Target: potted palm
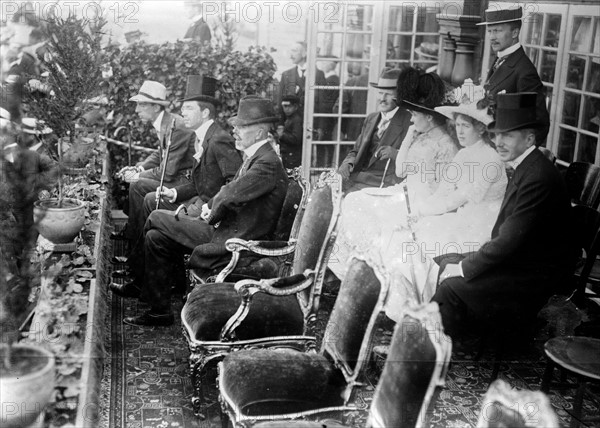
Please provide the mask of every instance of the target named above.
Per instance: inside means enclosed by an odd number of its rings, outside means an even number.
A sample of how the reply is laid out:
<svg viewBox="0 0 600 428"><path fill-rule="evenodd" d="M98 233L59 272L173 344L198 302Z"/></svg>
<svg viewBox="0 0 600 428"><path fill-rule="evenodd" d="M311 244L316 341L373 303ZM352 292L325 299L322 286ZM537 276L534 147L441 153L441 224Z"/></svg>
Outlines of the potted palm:
<svg viewBox="0 0 600 428"><path fill-rule="evenodd" d="M51 128L58 138L56 153L63 172L70 166L78 166L73 162L89 159L89 150L97 139L89 138L87 128L78 127L78 123L91 107L86 101L98 94L102 79L101 66L103 59L101 44L105 19L99 16L92 20L71 16L64 18L59 16L49 18L45 27L46 51L40 60L47 71L47 87L51 89L45 94L35 91L31 93L28 106L30 113ZM35 202L35 219L40 234L53 243L67 243L72 241L79 232L85 221L85 203L75 198L65 198L63 194L64 177L60 174L58 186L58 197Z"/></svg>

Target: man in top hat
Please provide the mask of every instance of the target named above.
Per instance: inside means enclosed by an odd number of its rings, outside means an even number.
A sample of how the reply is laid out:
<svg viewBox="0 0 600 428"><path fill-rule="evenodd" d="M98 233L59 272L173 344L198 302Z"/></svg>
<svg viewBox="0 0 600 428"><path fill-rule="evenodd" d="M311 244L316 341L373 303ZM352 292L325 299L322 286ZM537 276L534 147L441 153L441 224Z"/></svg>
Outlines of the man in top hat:
<svg viewBox="0 0 600 428"><path fill-rule="evenodd" d="M401 69L384 69L377 83L369 83L372 87L377 89L377 112L368 115L364 121L362 128L353 148L342 162L338 170L344 180L344 189L346 193L356 191L366 187L379 187L382 182L385 187L399 183L395 173L395 161L396 155L410 125L411 115L407 110L398 106L397 101L397 82Z"/></svg>
<svg viewBox="0 0 600 428"><path fill-rule="evenodd" d="M285 168L294 168L301 165L302 159L303 131L303 116L299 110L300 99L295 95L285 95L282 100L281 105L283 112L284 119L282 124L278 126L277 131L279 139L280 152L283 164Z"/></svg>
<svg viewBox="0 0 600 428"><path fill-rule="evenodd" d="M138 238L142 232L143 224L143 202L146 194L156 190L160 183L162 173L164 168L164 184L171 187L188 182L193 162L195 135L193 131L186 129L182 118L165 110L169 103L166 99L166 88L157 81L145 81L137 94L129 99L137 103L136 112L142 120L151 123L157 135L157 143L158 149L134 167L125 167L119 171L119 175L130 182L128 208L128 222L124 231L113 234L113 239L126 238L133 241ZM165 152L171 127L173 130L170 139L168 159Z"/></svg>
<svg viewBox="0 0 600 428"><path fill-rule="evenodd" d="M241 99L237 116L229 121L234 125L235 147L244 152L245 160L232 181L222 187L220 191L203 206L201 219L188 216L179 216L179 220L174 219L175 213L159 209L151 213L146 223L145 252L145 274L140 284L141 290L129 289L125 295L134 298L138 291L142 299L150 303L150 309L140 316L124 318L125 323L135 325L170 325L174 320L170 305L171 288L178 271L183 270L183 254L193 252L194 265L209 269L222 265L222 259L227 253L225 246L226 240L233 237L245 239L268 239L272 237L286 195L288 179L279 157L269 142L269 131L279 118L275 115L271 100L252 96ZM213 256L205 258L207 248Z"/></svg>
<svg viewBox="0 0 600 428"><path fill-rule="evenodd" d="M231 181L242 163L242 158L235 146L234 139L215 122L217 104L216 91L216 79L209 76L197 75L189 75L186 93L181 109L185 126L195 132L195 153L193 157L192 180L172 188L165 186L160 190L160 209L174 210L182 203L186 208L186 216L199 217L203 205L219 191L221 187ZM134 241L134 245L127 261L130 267L129 271L114 271L113 277L131 276L136 272L142 276L144 267L143 248L144 244L143 227L149 215L156 207L157 192L150 192L144 197L142 215L139 221L139 234ZM118 284L110 284L111 290L128 288L128 283ZM129 278L135 285L135 278ZM167 220L175 221L173 216Z"/></svg>
<svg viewBox="0 0 600 428"><path fill-rule="evenodd" d="M496 134L495 142L497 151L506 165L509 179L505 195L490 240L474 253L446 255L437 260L440 265L439 285L432 300L438 302L445 331L455 339L465 328L488 321L501 325L507 321L527 327L550 296L565 289L574 267L575 253L571 238L571 212L570 201L564 181L555 167L537 148L535 128L542 126L536 116L536 93L517 94L499 94L497 100L496 121L489 124L489 130Z"/></svg>
<svg viewBox="0 0 600 428"><path fill-rule="evenodd" d="M191 17L192 23L186 32L184 39L198 41L203 43L210 42L212 37L210 27L203 18L202 11L202 2L197 0L187 0L184 5L187 11L189 19Z"/></svg>
<svg viewBox="0 0 600 428"><path fill-rule="evenodd" d="M549 128L549 115L546 105L546 92L535 66L527 56L519 41L520 30L522 25L522 9L519 5L505 9L491 8L485 11L486 21L477 25L486 25L492 51L496 53L497 57L492 67L488 72L487 78L484 87L488 94L494 97L500 92L505 91L506 93L533 92L537 93L537 113L541 124L536 130L536 139L539 145L544 144Z"/></svg>

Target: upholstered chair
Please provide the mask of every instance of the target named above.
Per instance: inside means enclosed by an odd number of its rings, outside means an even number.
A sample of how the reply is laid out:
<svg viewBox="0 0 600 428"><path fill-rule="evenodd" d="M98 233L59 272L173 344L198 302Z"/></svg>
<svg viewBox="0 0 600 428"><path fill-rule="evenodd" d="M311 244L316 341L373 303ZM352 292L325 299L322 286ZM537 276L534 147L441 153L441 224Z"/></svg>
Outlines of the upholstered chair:
<svg viewBox="0 0 600 428"><path fill-rule="evenodd" d="M309 197L296 240L290 242L288 246L293 254L292 268L288 276L259 280L243 280L236 283L213 283L199 284L190 292L181 313L183 331L190 348L190 364L192 381L195 389L193 401L196 412L201 415L202 397L202 375L206 364L222 358L230 352L243 349L283 346L304 350L315 347L315 338L309 334L316 319L327 263L333 247L341 203L341 180L335 180L316 187ZM245 245L253 246L252 242Z"/></svg>
<svg viewBox="0 0 600 428"><path fill-rule="evenodd" d="M267 243L264 252L261 247L256 245L256 241L232 240L226 244L224 249L215 247L209 244L197 246L187 263L189 281L191 289L200 283L212 282L237 281L243 279L254 279L271 278L280 276L285 259L282 257L289 254L288 241L296 239L310 191L310 183L303 177L301 166L287 170L289 183L284 202L274 235L276 241ZM203 267L202 258L212 259L218 255L222 255L222 263L216 268L207 269ZM258 250L254 251L248 250L239 242L244 243L253 242L245 245Z"/></svg>
<svg viewBox="0 0 600 428"><path fill-rule="evenodd" d="M229 354L219 365L219 399L225 412L235 426L266 420L281 419L292 419L326 412L352 410L350 403L357 380L371 355L371 343L375 325L387 296L389 281L384 271L377 263L357 255L352 258L348 272L342 284L324 334L320 352L304 351L290 347L280 348L246 350Z"/></svg>

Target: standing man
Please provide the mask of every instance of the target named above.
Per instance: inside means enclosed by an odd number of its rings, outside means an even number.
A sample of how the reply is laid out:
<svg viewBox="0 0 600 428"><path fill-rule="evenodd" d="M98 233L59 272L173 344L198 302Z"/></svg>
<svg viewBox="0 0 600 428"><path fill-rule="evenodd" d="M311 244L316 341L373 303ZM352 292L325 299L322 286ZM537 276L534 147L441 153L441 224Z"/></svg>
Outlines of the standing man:
<svg viewBox="0 0 600 428"><path fill-rule="evenodd" d="M496 120L489 125L489 131L496 133L496 149L507 167L508 185L490 240L476 252L462 255L448 254L436 260L440 265L440 283L432 300L439 303L444 329L453 338L459 337L465 329L485 322L497 324L519 321L526 327L551 295L564 290L574 269L575 253L570 231L572 226L570 200L564 181L555 167L536 147L535 128L541 125L536 115L536 93L522 93L518 94L498 94Z"/></svg>
<svg viewBox="0 0 600 428"><path fill-rule="evenodd" d="M302 159L303 131L303 118L299 110L299 97L292 95L285 95L282 100L281 105L284 117L284 124L278 126L277 131L279 139L280 153L284 167L290 169L301 165Z"/></svg>
<svg viewBox="0 0 600 428"><path fill-rule="evenodd" d="M188 17L192 19L192 23L186 32L184 39L198 41L202 43L206 42L210 43L211 39L211 31L209 26L203 18L202 11L202 3L198 0L186 0L184 5L187 11Z"/></svg>
<svg viewBox="0 0 600 428"><path fill-rule="evenodd" d="M486 22L477 25L486 25L492 51L496 53L497 57L491 69L489 70L484 88L488 94L495 98L498 93L504 91L508 93L533 92L537 94L536 106L537 116L541 124L536 130L536 140L540 146L545 142L550 127L549 115L546 105L546 92L535 66L527 56L519 41L520 30L522 25L522 9L519 5L506 9L490 8L485 11Z"/></svg>
<svg viewBox="0 0 600 428"><path fill-rule="evenodd" d="M203 206L201 218L181 215L177 219L172 211L159 210L152 212L146 223L145 254L145 270L140 282L141 289L128 288L121 295L128 297L140 297L150 304L150 309L140 316L124 318L124 322L131 325L152 326L171 325L174 320L170 305L171 287L178 271L183 270L183 254L190 253L194 248L209 243L212 249L219 248L222 255L226 255L225 240L234 237L245 239L269 239L274 232L287 191L288 179L280 159L269 142L268 136L272 126L278 119L274 112L271 100L253 96L244 98L240 102L237 116L231 119L237 148L245 153L245 160L232 181L221 188L219 192ZM201 258L203 264L210 269L216 260Z"/></svg>
<svg viewBox="0 0 600 428"><path fill-rule="evenodd" d="M119 171L119 175L130 181L128 208L128 222L124 231L112 234L112 239L124 239L135 240L142 233L143 223L139 223L143 213L143 202L146 194L157 189L160 183L162 170L166 168L164 182L168 187L189 182L189 176L193 163L195 135L193 131L185 129L184 123L181 117L166 111L166 107L170 104L166 99L166 87L155 81L145 81L137 94L128 100L137 103L136 112L142 120L151 123L157 135L157 143L158 149L134 167L126 167ZM168 134L174 122L175 128L172 133L168 161L165 166L165 153Z"/></svg>
<svg viewBox="0 0 600 428"><path fill-rule="evenodd" d="M346 193L356 191L366 187L379 187L383 181L385 187L396 184L400 181L395 174L395 159L401 144L411 123L410 121L411 115L406 109L397 107L397 82L401 69L384 69L377 83L370 83L371 86L377 89L377 101L378 111L367 116L353 148L347 155L338 169L338 172L344 180L343 186Z"/></svg>
<svg viewBox="0 0 600 428"><path fill-rule="evenodd" d="M216 79L208 76L192 75L188 77L186 95L181 108L184 125L195 132L195 154L193 155L192 180L172 188L164 186L161 191L160 209L175 210L181 203L186 207L187 214L191 217L200 217L201 207L219 191L221 187L231 181L242 163L241 155L235 148L234 139L215 122L217 101L216 96ZM128 259L129 270L113 272L113 278L129 277L129 281L124 284L112 283L111 287L112 291L136 287L136 278L142 278L144 266L143 249L144 244L143 227L149 215L156 207L156 192L149 192L144 198L140 219L135 219L137 235L133 240L134 244Z"/></svg>

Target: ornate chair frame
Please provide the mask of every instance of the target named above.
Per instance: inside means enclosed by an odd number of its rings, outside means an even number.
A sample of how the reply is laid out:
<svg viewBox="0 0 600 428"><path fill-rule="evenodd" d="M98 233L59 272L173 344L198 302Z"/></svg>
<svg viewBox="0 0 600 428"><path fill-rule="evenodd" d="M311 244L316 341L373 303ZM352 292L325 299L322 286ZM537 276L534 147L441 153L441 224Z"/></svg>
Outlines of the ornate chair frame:
<svg viewBox="0 0 600 428"><path fill-rule="evenodd" d="M339 307L344 303L339 303L339 296L326 328L320 352L328 358L333 366L339 369L345 380L346 384L341 394L342 404L338 406L315 409L294 413L245 416L223 389L225 383L223 362L219 363L219 399L223 413L227 415L235 427L249 427L260 421L296 419L327 412L357 410L354 406L348 404L352 397L355 386L361 384L357 379L361 374L372 352L372 342L374 329L387 297L390 282L387 274L381 265L370 257L359 254L354 254L351 259L366 263L372 270L380 285L377 300L364 328L364 332L356 358L354 362L346 361L336 345L345 340L336 340L339 333L337 326L335 314L343 310ZM310 347L306 352L315 352ZM313 343L316 338L312 338Z"/></svg>
<svg viewBox="0 0 600 428"><path fill-rule="evenodd" d="M202 374L205 368L211 361L222 359L229 353L241 350L271 347L287 347L300 350L314 350L316 343L315 337L307 334L311 330L316 320L327 263L337 235L336 229L340 215L342 195L341 178L335 174L340 179L327 182L321 181L316 185L317 189L327 186L331 186L332 216L314 269L307 269L304 273L291 276L261 280L241 280L236 283L235 288L240 297L240 306L234 315L226 322L221 331L219 341L205 341L194 339L191 326L187 323L182 310L182 329L190 350L190 370L195 392L192 401L196 414L202 418L200 410L203 401L202 382ZM249 312L253 296L258 293L263 293L275 296L287 296L296 295L303 317L303 335L274 336L242 340L237 340L235 331L243 322ZM234 239L228 240L247 248L259 248L260 241L245 241ZM294 237L285 248L285 254L292 254L296 248L296 241ZM294 224L292 231L298 236L300 229L300 221L298 225ZM302 208L302 217L308 202ZM289 274L290 266L285 269Z"/></svg>
<svg viewBox="0 0 600 428"><path fill-rule="evenodd" d="M216 275L212 275L204 277L191 267L188 271L188 277L190 288L194 288L197 284L213 282L224 282L229 275L234 272L240 258L242 250L247 250L255 254L271 257L279 257L290 253L287 249L287 243L283 243L279 244L280 249L273 248L269 249L263 248L254 243L259 241L248 241L235 238L227 240L226 249L232 253L231 261ZM297 238L305 208L310 194L310 183L303 176L302 167L297 167L292 169L287 169L288 178L296 182L302 190L302 195L297 207L297 209L288 240L292 241ZM280 276L285 275L280 269Z"/></svg>

